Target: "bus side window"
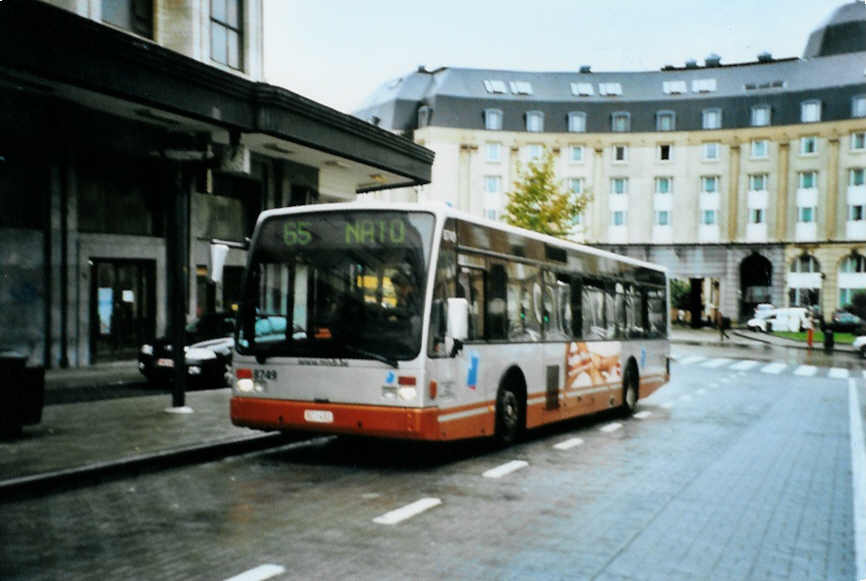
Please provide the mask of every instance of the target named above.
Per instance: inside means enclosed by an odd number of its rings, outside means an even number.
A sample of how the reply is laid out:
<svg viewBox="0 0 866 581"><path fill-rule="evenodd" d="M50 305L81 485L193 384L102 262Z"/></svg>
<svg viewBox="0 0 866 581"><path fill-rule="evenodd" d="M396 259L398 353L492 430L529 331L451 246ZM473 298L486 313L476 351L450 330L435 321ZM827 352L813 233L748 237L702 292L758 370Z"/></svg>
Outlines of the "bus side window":
<svg viewBox="0 0 866 581"><path fill-rule="evenodd" d="M508 320L508 338L517 341L536 341L540 339L540 323L536 316L536 311L540 311L533 303L533 291L538 282L538 268L533 266L521 263L508 263L507 292Z"/></svg>
<svg viewBox="0 0 866 581"><path fill-rule="evenodd" d="M617 329L619 321L616 316L615 299L615 288L613 284L607 283L605 285L604 301L605 307L605 339L612 339L617 336Z"/></svg>
<svg viewBox="0 0 866 581"><path fill-rule="evenodd" d="M567 323L565 330L573 339L579 339L583 337L582 289L582 282L580 278L576 276L571 277L560 274L557 279L562 283L569 284L570 302L570 312L571 318Z"/></svg>
<svg viewBox="0 0 866 581"><path fill-rule="evenodd" d="M606 294L603 289L594 281L585 281L582 287L582 297L581 314L582 325L581 338L584 340L606 339L605 310Z"/></svg>
<svg viewBox="0 0 866 581"><path fill-rule="evenodd" d="M613 286L615 291L614 298L614 308L615 312L614 317L615 322L614 335L617 338L627 338L628 318L628 314L626 292L622 283L617 283Z"/></svg>
<svg viewBox="0 0 866 581"><path fill-rule="evenodd" d="M485 323L484 271L480 269L461 267L458 279L457 297L468 299L469 305L469 340L481 340L485 338L484 321Z"/></svg>
<svg viewBox="0 0 866 581"><path fill-rule="evenodd" d="M659 338L666 336L666 323L667 319L666 312L666 303L663 292L658 290L650 290L647 297L650 337Z"/></svg>
<svg viewBox="0 0 866 581"><path fill-rule="evenodd" d="M487 338L493 340L502 340L507 338L508 323L506 302L507 294L507 278L505 264L491 261L487 278L486 307L486 322Z"/></svg>

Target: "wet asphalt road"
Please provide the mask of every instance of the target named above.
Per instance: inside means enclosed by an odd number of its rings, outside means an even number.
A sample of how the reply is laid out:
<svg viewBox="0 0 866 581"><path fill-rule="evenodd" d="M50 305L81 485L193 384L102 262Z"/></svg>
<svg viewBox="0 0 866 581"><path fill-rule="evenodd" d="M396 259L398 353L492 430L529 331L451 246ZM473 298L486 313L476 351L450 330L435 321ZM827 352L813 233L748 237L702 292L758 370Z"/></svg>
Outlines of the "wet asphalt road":
<svg viewBox="0 0 866 581"><path fill-rule="evenodd" d="M799 360L773 374L761 370L778 359L775 352L745 370L731 368L743 359L758 360L755 349L735 358L733 351L676 346L675 351L694 362L673 364L673 381L640 404L638 416L626 419L606 414L531 433L526 441L502 451L483 441L437 446L325 437L221 461L137 476L49 496L0 504L0 578L7 579L225 579L249 571L274 574L273 579L347 578L358 579L856 579L849 403L852 388L866 401L859 366L846 378L830 377L827 365L806 376L797 374ZM786 357L814 357L818 354L794 353ZM720 357L731 360L713 367Z"/></svg>

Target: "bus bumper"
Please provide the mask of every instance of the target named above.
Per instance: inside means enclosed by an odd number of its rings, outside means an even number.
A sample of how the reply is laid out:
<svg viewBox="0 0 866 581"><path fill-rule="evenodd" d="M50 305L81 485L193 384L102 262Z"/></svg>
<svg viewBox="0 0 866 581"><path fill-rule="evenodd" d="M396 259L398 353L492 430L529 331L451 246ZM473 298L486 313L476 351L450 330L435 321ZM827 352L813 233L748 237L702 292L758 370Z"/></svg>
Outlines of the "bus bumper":
<svg viewBox="0 0 866 581"><path fill-rule="evenodd" d="M442 434L439 429L439 408L409 408L377 406L331 404L243 397L231 397L230 406L231 420L234 425L263 430L298 430L329 433L353 434L378 437L424 440L442 440Z"/></svg>

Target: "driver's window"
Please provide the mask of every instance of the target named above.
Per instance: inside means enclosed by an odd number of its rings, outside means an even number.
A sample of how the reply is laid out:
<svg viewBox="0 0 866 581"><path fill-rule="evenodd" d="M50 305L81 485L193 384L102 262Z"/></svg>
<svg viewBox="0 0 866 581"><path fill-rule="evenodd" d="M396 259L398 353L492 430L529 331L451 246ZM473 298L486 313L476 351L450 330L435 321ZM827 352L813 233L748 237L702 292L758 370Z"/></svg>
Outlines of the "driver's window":
<svg viewBox="0 0 866 581"><path fill-rule="evenodd" d="M447 329L447 298L456 296L457 261L456 254L456 229L452 219L445 226L445 231L451 233L453 240L448 240L444 235L440 249L436 269L431 308L430 325L428 343L428 353L430 357L445 357L450 356L445 347L445 337Z"/></svg>

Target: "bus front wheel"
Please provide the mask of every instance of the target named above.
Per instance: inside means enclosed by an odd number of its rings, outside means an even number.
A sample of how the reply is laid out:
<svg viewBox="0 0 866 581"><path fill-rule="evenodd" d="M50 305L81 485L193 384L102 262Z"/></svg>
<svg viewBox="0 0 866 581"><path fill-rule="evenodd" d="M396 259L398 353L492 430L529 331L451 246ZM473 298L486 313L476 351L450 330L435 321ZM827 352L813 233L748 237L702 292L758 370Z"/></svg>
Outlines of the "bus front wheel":
<svg viewBox="0 0 866 581"><path fill-rule="evenodd" d="M522 431L524 424L524 416L522 404L517 394L513 388L506 386L501 389L497 395L495 436L497 441L500 445L508 445L514 443L519 437Z"/></svg>
<svg viewBox="0 0 866 581"><path fill-rule="evenodd" d="M638 392L639 382L639 377L636 368L634 364L629 364L627 368L623 381L623 398L622 411L625 416L630 416L636 411L639 394Z"/></svg>

